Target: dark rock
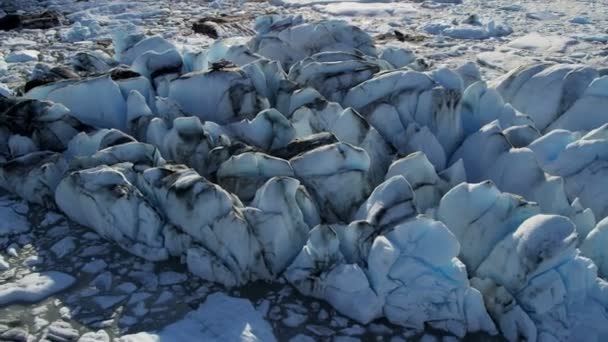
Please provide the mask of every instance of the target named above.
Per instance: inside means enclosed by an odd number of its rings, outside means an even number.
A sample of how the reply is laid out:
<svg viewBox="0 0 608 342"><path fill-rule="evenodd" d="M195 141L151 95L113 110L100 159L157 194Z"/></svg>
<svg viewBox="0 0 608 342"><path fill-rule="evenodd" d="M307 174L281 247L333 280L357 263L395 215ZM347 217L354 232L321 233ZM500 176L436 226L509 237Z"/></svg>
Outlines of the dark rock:
<svg viewBox="0 0 608 342"><path fill-rule="evenodd" d="M21 25L21 18L19 15L13 14L8 14L0 18L0 30L2 30L6 31L16 29L20 27Z"/></svg>
<svg viewBox="0 0 608 342"><path fill-rule="evenodd" d="M242 34L254 34L254 32L242 23L253 19L253 15L239 15L233 16L225 15L221 15L216 17L204 17L193 23L192 30L196 33L203 34L211 38L216 39L225 35L225 32L233 31Z"/></svg>
<svg viewBox="0 0 608 342"><path fill-rule="evenodd" d="M63 66L58 66L51 69L41 74L30 80L25 84L24 91L27 92L32 89L39 86L67 79L71 79L76 80L80 79L79 75L74 72L68 68Z"/></svg>
<svg viewBox="0 0 608 342"><path fill-rule="evenodd" d="M306 137L292 140L287 146L277 150L271 152L272 155L280 158L288 160L298 155L322 146L337 143L338 139L331 133L325 132L316 134L310 135Z"/></svg>
<svg viewBox="0 0 608 342"><path fill-rule="evenodd" d="M5 31L23 28L32 29L48 29L62 25L62 16L58 12L52 11L45 11L37 14L26 14L22 15L16 14L8 14L0 18L0 29Z"/></svg>
<svg viewBox="0 0 608 342"><path fill-rule="evenodd" d="M130 69L123 67L119 67L114 69L110 72L111 78L111 79L115 81L120 80L138 77L142 76L140 74Z"/></svg>

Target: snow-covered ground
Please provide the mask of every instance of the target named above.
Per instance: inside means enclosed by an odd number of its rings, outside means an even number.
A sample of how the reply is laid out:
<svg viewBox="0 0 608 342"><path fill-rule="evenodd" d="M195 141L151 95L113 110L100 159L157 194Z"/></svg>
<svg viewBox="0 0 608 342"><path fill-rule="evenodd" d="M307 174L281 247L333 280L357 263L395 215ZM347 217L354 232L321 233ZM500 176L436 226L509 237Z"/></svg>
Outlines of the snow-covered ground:
<svg viewBox="0 0 608 342"><path fill-rule="evenodd" d="M393 341L414 340L603 341L608 339L608 111L608 2L589 0L427 0L423 1L291 0L250 1L136 0L0 0L0 100L0 340L101 341Z"/></svg>

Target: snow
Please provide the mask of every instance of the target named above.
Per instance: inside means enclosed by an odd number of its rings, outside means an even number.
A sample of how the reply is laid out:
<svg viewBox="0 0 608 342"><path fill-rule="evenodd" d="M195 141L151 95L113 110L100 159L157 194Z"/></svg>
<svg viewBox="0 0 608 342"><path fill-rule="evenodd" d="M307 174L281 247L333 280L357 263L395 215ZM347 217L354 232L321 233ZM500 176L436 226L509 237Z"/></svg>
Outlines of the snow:
<svg viewBox="0 0 608 342"><path fill-rule="evenodd" d="M308 6L316 4L333 4L331 3L340 4L345 2L342 0L317 0L313 1L307 0L275 0L274 3L275 5L290 6ZM376 1L373 3L378 3L380 4L384 2L382 1ZM369 1L359 1L361 2L360 3L365 3ZM352 3L359 3L359 2L355 1L352 1Z"/></svg>
<svg viewBox="0 0 608 342"><path fill-rule="evenodd" d="M40 301L56 293L64 290L70 287L77 279L67 274L55 271L49 271L41 273L32 273L12 282L0 284L0 306L10 305L14 303L25 302L31 303Z"/></svg>
<svg viewBox="0 0 608 342"><path fill-rule="evenodd" d="M120 338L120 342L182 341L186 339L194 339L208 341L241 341L245 342L264 341L277 341L269 323L265 321L248 300L230 297L222 293L215 293L208 296L198 309L189 313L182 319L156 332L146 332L130 335L126 335Z"/></svg>
<svg viewBox="0 0 608 342"><path fill-rule="evenodd" d="M536 32L533 32L524 36L511 41L508 46L515 48L526 50L534 50L537 52L546 52L550 53L555 52L565 52L569 46L577 43L576 39L560 36L544 36Z"/></svg>
<svg viewBox="0 0 608 342"><path fill-rule="evenodd" d="M523 56L515 51L507 51L503 52L497 51L489 51L487 52L482 52L476 55L476 60L480 65L506 72L507 71L512 70L532 62L529 58Z"/></svg>
<svg viewBox="0 0 608 342"><path fill-rule="evenodd" d="M446 36L457 39L487 39L493 37L507 36L513 32L512 28L506 24L491 20L487 22L480 22L477 17L470 20L468 20L463 23L454 25L454 24L446 22L434 22L428 23L422 26L421 29L431 34Z"/></svg>
<svg viewBox="0 0 608 342"><path fill-rule="evenodd" d="M323 3L328 3L330 4L314 5L312 8L317 11L328 14L338 16L374 17L383 16L392 16L401 17L411 15L418 11L411 4L393 3L383 3L351 2L339 2L331 3L331 1L323 1Z"/></svg>
<svg viewBox="0 0 608 342"><path fill-rule="evenodd" d="M82 335L78 340L78 342L110 342L110 338L108 334L103 330L99 330L95 332L89 332Z"/></svg>

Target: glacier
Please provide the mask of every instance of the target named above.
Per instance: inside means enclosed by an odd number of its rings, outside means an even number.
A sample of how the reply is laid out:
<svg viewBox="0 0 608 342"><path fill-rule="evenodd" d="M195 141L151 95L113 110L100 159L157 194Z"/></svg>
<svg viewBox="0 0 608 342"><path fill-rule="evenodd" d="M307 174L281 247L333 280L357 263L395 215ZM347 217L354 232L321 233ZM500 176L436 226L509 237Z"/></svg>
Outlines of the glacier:
<svg viewBox="0 0 608 342"><path fill-rule="evenodd" d="M348 22L332 20L308 21L299 16L268 15L256 19L255 33L248 41L218 42L196 53L165 37L118 30L114 36L114 56L95 51L77 55L69 61L81 76L36 84L19 96L0 93L0 187L25 201L16 206L0 197L0 212L11 224L0 226L0 239L28 231L25 202L55 211L147 262L179 262L193 275L228 288L243 287L254 282L287 283L305 296L322 300L344 315L364 325L382 318L416 335L432 329L460 339L477 332L514 341L571 341L582 334L600 340L608 338L608 282L608 253L605 249L608 213L608 156L607 77L593 66L550 62L526 64L492 80L483 77L475 65L422 67L414 52L399 48L379 49L370 35ZM123 341L153 341L205 326L222 339L275 340L271 329L247 302L216 294L179 322L160 331L122 337ZM2 305L13 301L38 301L44 298L29 295L30 286L40 286L45 294L62 290L74 281L69 275L48 272L21 279L23 291L6 287ZM437 23L424 26L427 32L458 38L483 39L511 34L510 27L470 20L457 26ZM231 305L255 322L255 330L241 327L243 322L218 322L211 312ZM221 311L228 321L234 313Z"/></svg>

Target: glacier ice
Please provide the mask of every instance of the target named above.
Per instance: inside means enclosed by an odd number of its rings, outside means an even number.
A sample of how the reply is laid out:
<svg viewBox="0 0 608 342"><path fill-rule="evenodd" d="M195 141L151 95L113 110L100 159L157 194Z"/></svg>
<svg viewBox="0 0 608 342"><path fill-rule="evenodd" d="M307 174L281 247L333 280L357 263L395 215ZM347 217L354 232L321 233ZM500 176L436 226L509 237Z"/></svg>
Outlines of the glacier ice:
<svg viewBox="0 0 608 342"><path fill-rule="evenodd" d="M196 116L205 121L212 121L220 124L224 124L249 118L253 118L260 110L268 107L267 99L257 92L251 79L243 70L233 67L218 66L208 71L194 72L183 75L172 81L169 87L168 97L176 102L186 113Z"/></svg>
<svg viewBox="0 0 608 342"><path fill-rule="evenodd" d="M0 187L30 203L62 211L70 220L87 227L132 253L150 261L174 259L185 263L191 274L232 288L256 281L286 281L305 295L325 300L341 313L364 324L382 318L420 334L430 327L459 338L475 332L500 333L509 340L570 340L585 333L606 339L606 283L607 265L604 244L608 198L605 194L608 126L603 108L607 96L605 71L583 65L540 63L523 66L495 80L487 80L473 63L464 63L459 68L431 67L402 45L376 49L373 37L343 21L305 21L302 17L270 15L256 19L256 34L249 40L219 41L202 50L128 30L115 32L114 57L98 50L72 56L69 63L78 75L66 67L36 66L24 97L0 96ZM459 38L485 38L509 33L508 27L483 23L474 15L461 24L431 23L428 30ZM19 234L28 230L24 206L2 198L2 208L14 224L0 235ZM98 272L107 265L103 261L84 265L83 271ZM71 250L70 238L55 249ZM185 321L197 320L205 305ZM155 338L150 334L129 338Z"/></svg>
<svg viewBox="0 0 608 342"><path fill-rule="evenodd" d="M563 216L539 214L539 207L534 203L526 202L523 198L499 191L493 183L488 181L478 184L460 184L448 192L441 201L437 215L459 239L463 246L460 256L471 274L471 285L483 294L488 311L508 340L516 340L522 336L529 340L566 340L581 333L587 325L602 326L608 317L604 313L597 315L598 310L605 305L604 280L597 277L597 268L590 260L581 256L581 252L576 247L578 238L575 223ZM607 333L597 327L593 332L599 338Z"/></svg>
<svg viewBox="0 0 608 342"><path fill-rule="evenodd" d="M256 28L257 34L249 43L250 48L255 52L267 58L278 61L285 67L290 67L295 63L318 52L340 51L350 53L358 50L367 55L374 56L376 53L376 49L370 36L357 27L350 25L343 21L331 20L314 23L302 23L301 17L284 19L276 16L266 16L256 19Z"/></svg>

